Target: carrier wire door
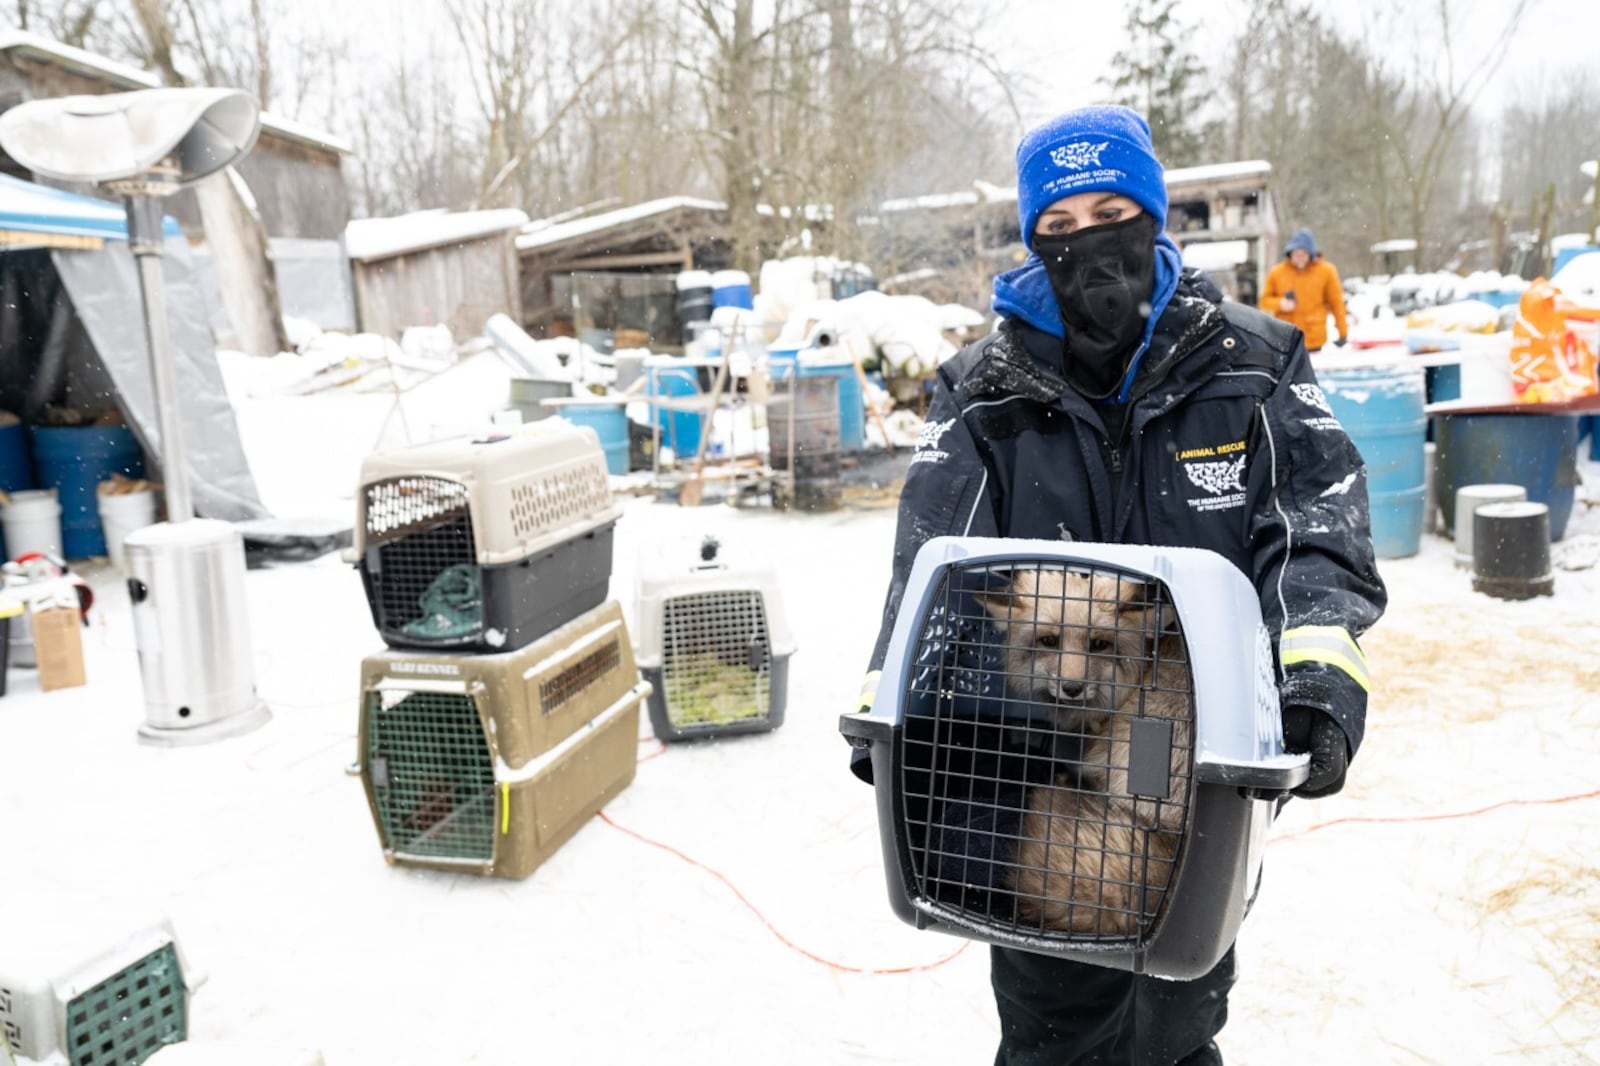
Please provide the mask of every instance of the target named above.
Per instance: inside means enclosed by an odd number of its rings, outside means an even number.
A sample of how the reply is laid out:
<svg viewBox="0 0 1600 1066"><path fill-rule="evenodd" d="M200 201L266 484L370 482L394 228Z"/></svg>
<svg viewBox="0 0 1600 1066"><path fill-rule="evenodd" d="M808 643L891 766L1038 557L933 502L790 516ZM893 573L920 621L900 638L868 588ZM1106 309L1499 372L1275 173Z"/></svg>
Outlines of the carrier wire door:
<svg viewBox="0 0 1600 1066"><path fill-rule="evenodd" d="M1136 971L1188 979L1207 972L1231 944L1255 883L1274 798L1306 777L1306 757L1284 755L1271 652L1254 589L1225 558L1205 551L1037 541L938 538L922 548L913 567L871 713L845 716L840 727L854 743L870 748L892 904L905 920L985 940Z"/></svg>
<svg viewBox="0 0 1600 1066"><path fill-rule="evenodd" d="M659 740L672 741L725 734L769 731L782 725L786 705L788 661L794 649L773 568L729 552L714 537L699 541L676 541L650 547L641 561L637 608L640 630L639 668L654 688L648 706L652 728Z"/></svg>
<svg viewBox="0 0 1600 1066"><path fill-rule="evenodd" d="M15 909L0 918L0 1033L22 1061L80 1066L138 1066L167 1045L187 1040L190 1000L201 980L194 975L169 921L159 916L110 914L100 907L73 906L54 896Z"/></svg>

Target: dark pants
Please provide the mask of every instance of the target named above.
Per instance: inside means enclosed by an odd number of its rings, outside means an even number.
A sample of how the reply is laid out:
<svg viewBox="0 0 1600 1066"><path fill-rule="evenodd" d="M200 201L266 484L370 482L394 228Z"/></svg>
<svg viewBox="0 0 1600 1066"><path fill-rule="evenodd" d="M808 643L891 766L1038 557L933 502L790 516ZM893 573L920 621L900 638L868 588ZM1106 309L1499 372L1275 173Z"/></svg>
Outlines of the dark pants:
<svg viewBox="0 0 1600 1066"><path fill-rule="evenodd" d="M1227 995L1237 976L1232 948L1209 973L1192 981L1173 981L1006 948L991 947L991 977L1001 1024L1001 1042L994 1066L1221 1066L1222 1058L1212 1040L1227 1021Z"/></svg>

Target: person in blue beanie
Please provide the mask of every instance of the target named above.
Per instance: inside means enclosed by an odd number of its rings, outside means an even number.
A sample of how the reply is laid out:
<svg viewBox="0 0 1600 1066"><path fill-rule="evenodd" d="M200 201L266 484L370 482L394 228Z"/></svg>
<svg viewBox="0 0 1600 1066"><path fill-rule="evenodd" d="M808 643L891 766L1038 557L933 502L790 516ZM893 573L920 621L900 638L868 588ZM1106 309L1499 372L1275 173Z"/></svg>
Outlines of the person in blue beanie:
<svg viewBox="0 0 1600 1066"><path fill-rule="evenodd" d="M1369 677L1357 640L1382 615L1387 596L1373 559L1364 464L1317 385L1301 332L1253 308L1227 301L1201 273L1183 269L1178 248L1164 231L1168 204L1164 176L1144 118L1125 107L1098 106L1069 111L1026 133L1017 150L1019 222L1030 256L993 282L997 329L941 366L922 433L902 490L890 586L864 693L874 693L914 557L923 543L936 536L1006 537L1205 548L1227 557L1256 587L1274 653L1286 748L1310 755L1310 777L1295 794L1313 798L1338 792L1363 737ZM1209 973L1193 981L1171 981L1010 947L991 948L991 980L1001 1028L996 1066L1215 1064L1236 967L1231 949ZM859 778L872 780L868 753L856 747L850 765Z"/></svg>

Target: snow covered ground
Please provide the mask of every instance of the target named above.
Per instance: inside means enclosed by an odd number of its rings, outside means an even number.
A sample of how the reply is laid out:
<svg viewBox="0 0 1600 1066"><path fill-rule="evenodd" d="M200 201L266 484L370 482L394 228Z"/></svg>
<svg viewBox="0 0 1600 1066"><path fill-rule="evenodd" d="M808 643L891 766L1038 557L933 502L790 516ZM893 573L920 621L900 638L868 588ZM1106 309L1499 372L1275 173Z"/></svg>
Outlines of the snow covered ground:
<svg viewBox="0 0 1600 1066"><path fill-rule="evenodd" d="M360 659L379 647L356 572L334 557L247 574L257 682L274 715L259 732L206 746L162 751L135 742L143 711L134 638L120 575L104 565L85 569L98 597L85 641L88 686L42 694L32 671L13 668L0 712L0 958L7 931L148 907L171 916L190 962L209 977L192 1002L191 1037L321 1050L329 1066L465 1063L980 1063L992 1060L996 1029L984 948L900 924L887 906L872 793L849 775L836 717L853 706L887 576L894 513L882 507L806 516L716 505L692 509L630 496L618 527L612 591L630 614L639 548L657 538L707 533L775 560L795 636L786 725L771 734L662 748L643 725L636 781L546 863L521 883L386 866L352 762ZM1600 627L1595 626L1600 569L1557 570L1555 597L1513 604L1475 594L1443 538L1428 535L1418 557L1382 563L1393 603L1365 644L1376 674L1368 737L1343 795L1290 805L1275 830L1262 893L1241 937L1241 979L1221 1042L1230 1063L1582 1063L1600 1058L1600 792ZM285 514L347 509L357 462L391 423L382 396L251 397L238 390L247 447L268 502ZM1600 507L1579 502L1561 552L1579 564L1600 545Z"/></svg>

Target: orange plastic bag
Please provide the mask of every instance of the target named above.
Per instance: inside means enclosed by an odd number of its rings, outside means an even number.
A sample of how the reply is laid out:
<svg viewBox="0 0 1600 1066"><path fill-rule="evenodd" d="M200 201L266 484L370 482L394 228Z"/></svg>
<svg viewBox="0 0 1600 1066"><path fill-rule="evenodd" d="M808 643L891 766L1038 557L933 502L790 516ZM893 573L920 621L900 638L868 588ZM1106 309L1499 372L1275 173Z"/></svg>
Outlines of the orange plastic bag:
<svg viewBox="0 0 1600 1066"><path fill-rule="evenodd" d="M1595 328L1600 322L1600 312L1577 306L1544 278L1534 280L1521 297L1510 349L1513 392L1520 403L1559 403L1600 393L1600 382L1597 378L1597 348L1600 344Z"/></svg>

